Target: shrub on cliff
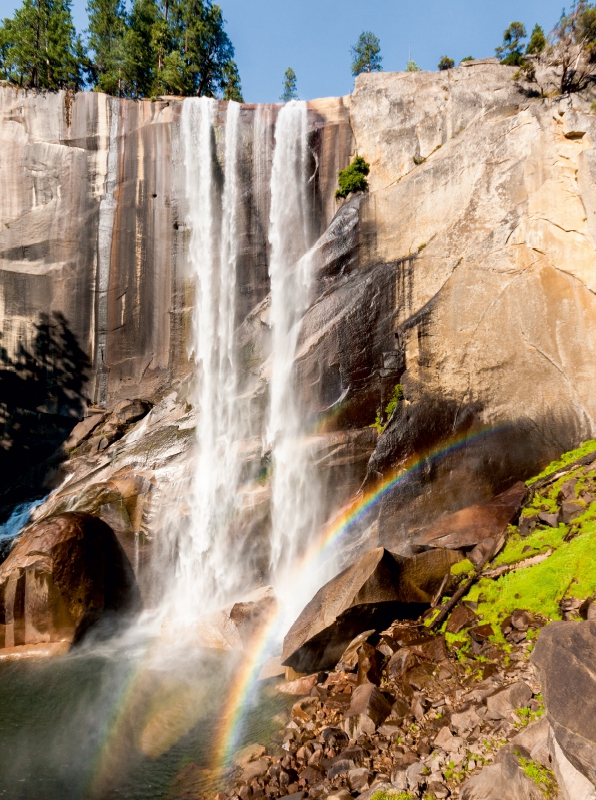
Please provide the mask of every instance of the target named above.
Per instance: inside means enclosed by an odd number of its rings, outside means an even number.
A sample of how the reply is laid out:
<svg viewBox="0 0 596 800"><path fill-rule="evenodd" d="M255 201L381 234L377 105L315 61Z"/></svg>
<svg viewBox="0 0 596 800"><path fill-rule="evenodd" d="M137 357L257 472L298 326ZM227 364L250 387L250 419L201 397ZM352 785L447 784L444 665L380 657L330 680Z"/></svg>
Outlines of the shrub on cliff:
<svg viewBox="0 0 596 800"><path fill-rule="evenodd" d="M547 40L541 25L536 24L532 32L531 37L526 49L526 55L538 55L544 51L547 46Z"/></svg>
<svg viewBox="0 0 596 800"><path fill-rule="evenodd" d="M340 188L336 192L336 198L346 198L350 193L362 191L363 192L368 191L368 184L367 177L370 171L369 165L361 156L356 156L350 165L346 169L339 171L338 180Z"/></svg>
<svg viewBox="0 0 596 800"><path fill-rule="evenodd" d="M455 67L455 61L447 56L443 56L440 61L437 68L441 71L445 71Z"/></svg>
<svg viewBox="0 0 596 800"><path fill-rule="evenodd" d="M283 93L280 97L281 102L286 103L292 100L298 100L297 83L297 76L293 69L290 66L286 71L284 75Z"/></svg>
<svg viewBox="0 0 596 800"><path fill-rule="evenodd" d="M382 71L382 57L380 53L380 40L370 31L364 31L360 34L357 44L351 48L352 62L352 75L356 76L364 72Z"/></svg>
<svg viewBox="0 0 596 800"><path fill-rule="evenodd" d="M569 13L563 13L549 37L549 43L540 56L540 60L543 65L552 69L557 77L561 94L581 91L594 82L596 75L596 6L582 0L576 0Z"/></svg>

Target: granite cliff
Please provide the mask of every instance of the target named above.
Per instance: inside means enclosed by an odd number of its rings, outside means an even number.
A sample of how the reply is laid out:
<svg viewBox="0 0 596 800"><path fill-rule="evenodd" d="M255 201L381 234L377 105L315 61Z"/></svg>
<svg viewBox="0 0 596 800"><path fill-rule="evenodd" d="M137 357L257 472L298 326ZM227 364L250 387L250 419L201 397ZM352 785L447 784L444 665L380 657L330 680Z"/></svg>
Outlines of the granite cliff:
<svg viewBox="0 0 596 800"><path fill-rule="evenodd" d="M588 100L577 97L540 98L513 80L513 68L474 62L446 73L360 75L351 96L308 103L313 235L317 277L310 306L303 317L296 360L300 389L318 423L312 448L332 508L346 502L362 484L373 487L410 459L448 442L468 441L465 451L454 447L386 495L356 547L384 545L407 554L410 533L439 515L486 499L536 472L556 455L594 434L596 409L591 387L596 376L596 194L594 188L596 121ZM132 102L98 94L26 93L4 85L0 87L1 149L0 311L5 381L24 354L35 354L38 326L61 325L62 360L71 364L73 347L88 361L88 382L41 412L53 450L61 443L70 459L52 471L50 487L71 476L36 512L38 519L53 510L98 511L112 524L131 553L134 536L155 537L169 503L163 487L188 475L194 422L188 402L188 338L194 295L188 271L187 204L180 139L180 99ZM242 148L236 324L243 369L243 398L260 422L267 395L270 342L268 319L268 183L277 106L242 106L240 124ZM371 164L370 192L342 203L334 198L338 172L356 151ZM267 485L253 486L246 525L258 532L268 525ZM24 458L22 471L3 498L5 509L32 484L31 459ZM251 480L263 466L259 429L246 445L246 475ZM118 420L118 414L136 397L155 405L147 418ZM216 155L221 162L225 104L221 103L215 137ZM398 384L404 393L388 421L383 413ZM93 418L66 440L82 413ZM9 462L14 434L7 423L5 439ZM49 479L46 471L35 474L38 485ZM382 424L371 428L379 410Z"/></svg>

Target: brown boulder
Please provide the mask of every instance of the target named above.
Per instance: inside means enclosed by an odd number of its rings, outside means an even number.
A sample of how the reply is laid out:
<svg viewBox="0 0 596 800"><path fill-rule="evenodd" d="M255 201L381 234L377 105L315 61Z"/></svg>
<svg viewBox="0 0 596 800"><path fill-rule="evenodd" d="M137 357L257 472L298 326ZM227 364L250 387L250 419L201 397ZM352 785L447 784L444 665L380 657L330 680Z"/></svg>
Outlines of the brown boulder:
<svg viewBox="0 0 596 800"><path fill-rule="evenodd" d="M356 635L371 629L381 631L397 618L416 618L427 608L452 564L459 559L459 554L444 550L430 551L410 558L395 556L383 548L378 548L367 553L321 588L301 613L284 639L282 663L304 673L333 668Z"/></svg>
<svg viewBox="0 0 596 800"><path fill-rule="evenodd" d="M363 733L371 735L375 732L378 726L382 724L391 712L391 705L384 694L373 684L368 683L359 686L354 690L349 708L344 717L343 727L351 739L357 739Z"/></svg>
<svg viewBox="0 0 596 800"><path fill-rule="evenodd" d="M140 609L140 597L131 565L111 528L98 518L85 514L69 512L45 519L29 527L18 541L8 557L0 566L0 649L50 642L76 642L106 612L128 612Z"/></svg>
<svg viewBox="0 0 596 800"><path fill-rule="evenodd" d="M493 539L491 551L494 552L498 549L499 543L507 528L519 511L527 492L524 482L518 482L508 490L492 499L464 509L441 518L417 534L412 541L413 546L419 548L440 548L472 550L485 540Z"/></svg>

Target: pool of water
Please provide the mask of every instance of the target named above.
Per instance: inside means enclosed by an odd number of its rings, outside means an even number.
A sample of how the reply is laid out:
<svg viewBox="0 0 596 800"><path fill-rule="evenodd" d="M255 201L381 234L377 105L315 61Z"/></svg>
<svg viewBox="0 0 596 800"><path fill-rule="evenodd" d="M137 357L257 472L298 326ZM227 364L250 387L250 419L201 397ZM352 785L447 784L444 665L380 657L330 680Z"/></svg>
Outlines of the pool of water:
<svg viewBox="0 0 596 800"><path fill-rule="evenodd" d="M0 796L18 800L117 800L155 800L187 796L189 791L199 792L221 786L221 775L214 755L225 725L224 706L244 656L194 651L171 646L166 650L149 641L132 645L85 647L59 658L0 663ZM270 682L260 684L245 715L237 745L268 740L271 731L281 726L273 717L288 709L288 700L276 694Z"/></svg>

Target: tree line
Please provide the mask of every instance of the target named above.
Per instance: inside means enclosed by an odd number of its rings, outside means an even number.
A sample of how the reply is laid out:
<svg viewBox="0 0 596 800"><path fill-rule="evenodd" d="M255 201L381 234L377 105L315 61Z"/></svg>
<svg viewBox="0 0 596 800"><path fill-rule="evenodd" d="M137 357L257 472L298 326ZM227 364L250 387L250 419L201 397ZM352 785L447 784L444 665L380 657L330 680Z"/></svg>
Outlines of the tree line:
<svg viewBox="0 0 596 800"><path fill-rule="evenodd" d="M144 98L167 94L173 95L218 97L242 102L241 84L232 43L227 34L221 8L210 0L134 0L128 12L122 0L88 0L87 9L89 24L85 39L78 35L73 24L70 0L25 0L11 19L5 19L0 25L0 74L8 81L26 89L81 89L88 86L118 97Z"/></svg>
<svg viewBox="0 0 596 800"><path fill-rule="evenodd" d="M527 31L523 23L516 21L511 23L504 32L502 44L494 50L503 65L519 67L515 77L524 79L530 82L537 82L537 67L548 67L558 80L560 93L580 91L596 78L596 5L583 0L575 0L569 12L564 11L548 37L540 25L536 24L528 40ZM362 73L383 71L380 40L372 31L363 31L355 45L350 49L352 75L356 77ZM298 98L297 77L293 69L289 68L285 74L282 102ZM455 60L446 55L441 58L437 66L441 72L456 67ZM417 72L422 70L411 58L405 68L405 72ZM466 56L460 63L474 60L473 56Z"/></svg>

